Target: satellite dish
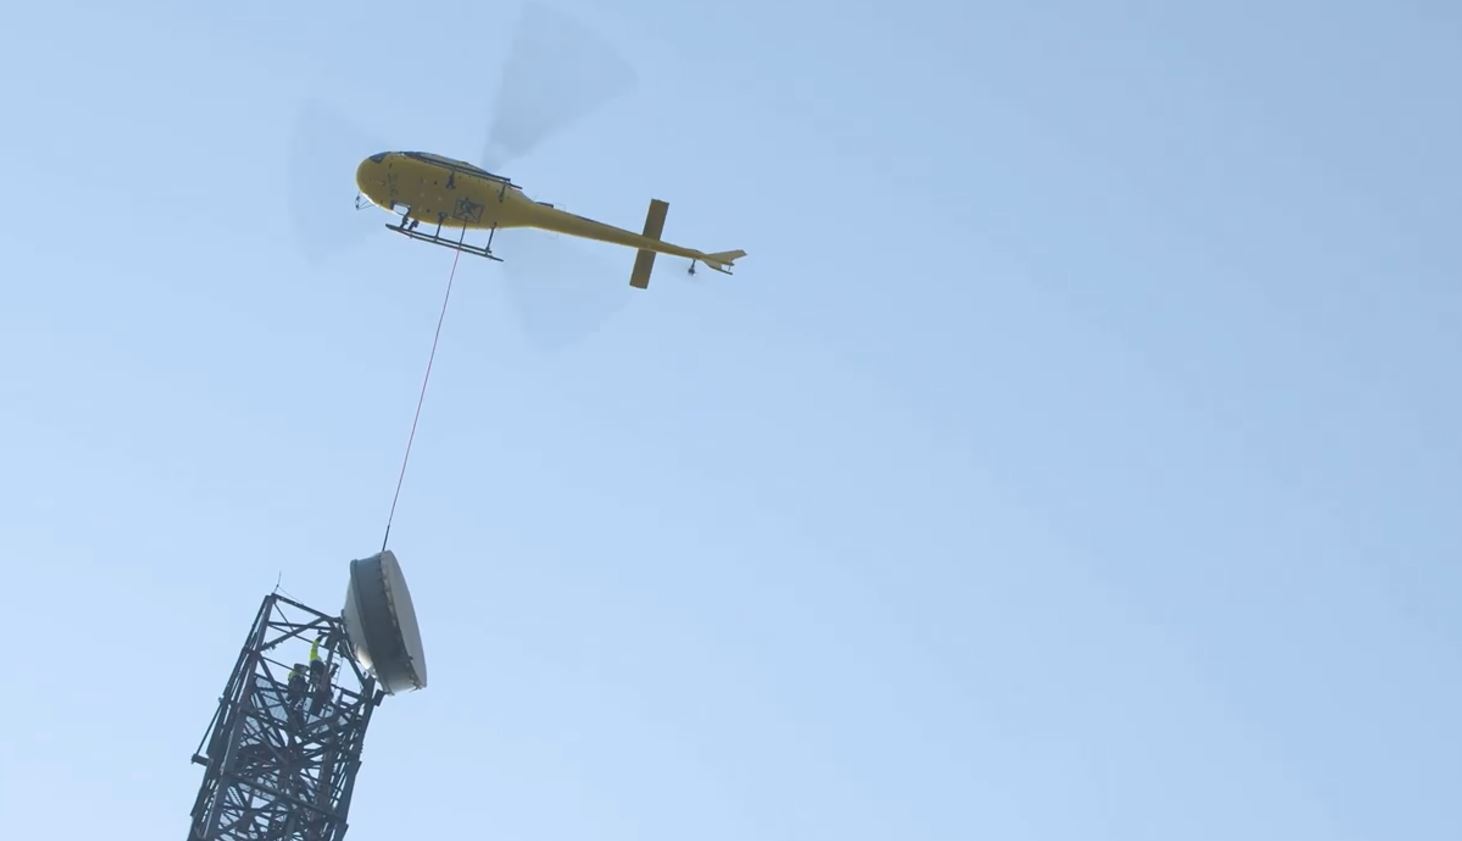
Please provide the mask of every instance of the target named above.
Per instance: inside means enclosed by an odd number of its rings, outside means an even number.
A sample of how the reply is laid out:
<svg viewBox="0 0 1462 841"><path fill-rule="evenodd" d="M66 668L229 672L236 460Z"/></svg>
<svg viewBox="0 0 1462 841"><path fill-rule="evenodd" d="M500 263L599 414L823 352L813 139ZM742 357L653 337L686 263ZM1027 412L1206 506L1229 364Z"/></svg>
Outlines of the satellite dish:
<svg viewBox="0 0 1462 841"><path fill-rule="evenodd" d="M410 595L400 567L393 553L387 550L366 559L353 560L350 565L350 578L342 615L355 659L365 669L374 674L384 691L390 694L424 688L426 684L426 667L422 642Z"/></svg>

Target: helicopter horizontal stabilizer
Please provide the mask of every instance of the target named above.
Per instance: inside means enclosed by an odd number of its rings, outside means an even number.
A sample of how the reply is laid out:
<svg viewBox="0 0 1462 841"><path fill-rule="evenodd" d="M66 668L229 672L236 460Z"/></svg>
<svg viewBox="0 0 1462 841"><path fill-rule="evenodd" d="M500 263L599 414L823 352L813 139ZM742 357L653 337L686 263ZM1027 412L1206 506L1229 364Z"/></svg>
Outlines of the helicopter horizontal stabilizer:
<svg viewBox="0 0 1462 841"><path fill-rule="evenodd" d="M668 203L658 199L652 199L649 207L643 232L643 236L650 239L659 240L661 236L668 211ZM638 249L630 281L632 287L643 289L647 288L655 259L656 252L646 249Z"/></svg>

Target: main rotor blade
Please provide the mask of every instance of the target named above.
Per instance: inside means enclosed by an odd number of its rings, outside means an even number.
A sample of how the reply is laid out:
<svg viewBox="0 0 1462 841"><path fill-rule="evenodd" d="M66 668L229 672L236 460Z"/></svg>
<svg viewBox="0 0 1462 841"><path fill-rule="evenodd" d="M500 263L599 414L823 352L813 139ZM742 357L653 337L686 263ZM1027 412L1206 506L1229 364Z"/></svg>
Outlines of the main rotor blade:
<svg viewBox="0 0 1462 841"><path fill-rule="evenodd" d="M359 126L329 106L312 98L303 104L296 116L290 158L288 202L296 244L309 260L317 262L361 240L370 232L379 230L378 226L366 224L354 208L355 170L361 159L386 149Z"/></svg>
<svg viewBox="0 0 1462 841"><path fill-rule="evenodd" d="M578 20L535 0L527 0L523 6L513 43L506 58L481 164L491 171L506 174L504 166L530 152L541 143L637 85L637 74L611 43ZM557 352L576 344L594 333L638 293L627 285L630 262L612 260L621 249L580 241L572 237L529 229L503 233L504 292L528 341L540 351Z"/></svg>
<svg viewBox="0 0 1462 841"><path fill-rule="evenodd" d="M506 230L499 238L505 258L502 287L527 341L539 351L558 352L577 344L601 328L612 316L630 304L635 295L641 294L626 283L634 252L625 250L620 266L608 258L623 249L534 229Z"/></svg>
<svg viewBox="0 0 1462 841"><path fill-rule="evenodd" d="M516 35L504 67L482 163L490 171L500 171L505 164L526 154L540 143L609 100L634 88L638 76L611 43L578 21L543 4L531 0L524 5Z"/></svg>

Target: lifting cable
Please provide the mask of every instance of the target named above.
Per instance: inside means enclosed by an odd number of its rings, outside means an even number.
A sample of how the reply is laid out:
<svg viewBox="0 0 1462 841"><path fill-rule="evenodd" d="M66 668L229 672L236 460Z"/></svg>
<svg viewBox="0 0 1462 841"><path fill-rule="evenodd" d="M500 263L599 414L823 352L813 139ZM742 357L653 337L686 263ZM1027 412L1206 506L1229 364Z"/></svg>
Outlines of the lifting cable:
<svg viewBox="0 0 1462 841"><path fill-rule="evenodd" d="M382 552L386 551L391 527L404 478L429 380L442 326L450 299L453 282L461 251L456 250L446 289L428 361L422 383L415 414L406 446L396 487L393 497L383 539ZM462 233L465 237L465 226Z"/></svg>

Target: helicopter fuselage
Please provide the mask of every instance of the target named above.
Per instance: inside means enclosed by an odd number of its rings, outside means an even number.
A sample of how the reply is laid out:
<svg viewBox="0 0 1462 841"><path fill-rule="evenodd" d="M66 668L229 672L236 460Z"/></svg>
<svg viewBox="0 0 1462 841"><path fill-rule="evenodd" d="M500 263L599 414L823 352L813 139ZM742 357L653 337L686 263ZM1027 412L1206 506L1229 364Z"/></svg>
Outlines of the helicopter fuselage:
<svg viewBox="0 0 1462 841"><path fill-rule="evenodd" d="M692 259L727 274L732 262L745 254L741 251L709 253L668 243L659 238L667 205L653 201L643 234L583 217L532 199L508 179L461 161L429 153L392 151L373 155L360 162L356 176L359 193L373 204L401 216L400 230L407 233L423 223L443 228L496 230L508 228L532 227L630 247L643 252L666 254ZM635 286L647 281L650 260L641 260L644 269L637 268Z"/></svg>

